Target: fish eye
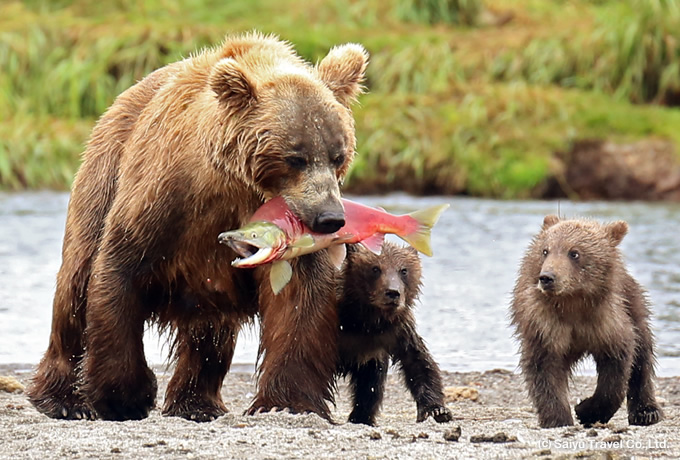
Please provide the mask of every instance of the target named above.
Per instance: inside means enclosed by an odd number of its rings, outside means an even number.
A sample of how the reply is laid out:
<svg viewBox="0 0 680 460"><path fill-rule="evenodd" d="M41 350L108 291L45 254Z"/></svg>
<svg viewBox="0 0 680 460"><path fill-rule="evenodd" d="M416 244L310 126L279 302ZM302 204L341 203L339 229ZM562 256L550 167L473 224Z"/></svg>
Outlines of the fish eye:
<svg viewBox="0 0 680 460"><path fill-rule="evenodd" d="M569 257L574 260L578 260L580 258L580 254L579 253L577 250L570 250L568 254Z"/></svg>
<svg viewBox="0 0 680 460"><path fill-rule="evenodd" d="M253 238L254 239L258 237L258 234L256 232L252 232L251 234L251 238Z"/></svg>

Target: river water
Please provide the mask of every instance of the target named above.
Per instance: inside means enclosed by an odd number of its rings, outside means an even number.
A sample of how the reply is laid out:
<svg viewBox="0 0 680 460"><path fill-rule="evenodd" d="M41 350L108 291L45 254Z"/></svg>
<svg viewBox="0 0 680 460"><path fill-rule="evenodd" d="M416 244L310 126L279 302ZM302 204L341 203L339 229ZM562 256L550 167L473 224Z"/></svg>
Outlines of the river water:
<svg viewBox="0 0 680 460"><path fill-rule="evenodd" d="M631 229L621 245L630 271L647 289L654 306L653 326L657 340L659 375L680 375L680 204L591 202L505 201L442 197L416 198L403 195L390 195L383 197L352 197L366 204L383 207L391 212L402 213L441 203L450 203L451 208L445 212L433 232L434 258L423 257L424 289L417 310L418 329L441 368L452 371L468 371L498 368L517 370L517 343L513 338L508 319L508 308L520 260L533 235L539 230L544 215L558 213L567 217L589 216L602 220L626 219ZM68 195L64 193L37 192L33 193L0 194L0 363L37 363L47 346L51 319L51 305L60 258ZM242 332L233 362L252 368L256 358L258 332L256 327ZM167 340L151 329L144 340L149 363L166 363ZM579 370L583 373L593 373L593 362L586 361Z"/></svg>

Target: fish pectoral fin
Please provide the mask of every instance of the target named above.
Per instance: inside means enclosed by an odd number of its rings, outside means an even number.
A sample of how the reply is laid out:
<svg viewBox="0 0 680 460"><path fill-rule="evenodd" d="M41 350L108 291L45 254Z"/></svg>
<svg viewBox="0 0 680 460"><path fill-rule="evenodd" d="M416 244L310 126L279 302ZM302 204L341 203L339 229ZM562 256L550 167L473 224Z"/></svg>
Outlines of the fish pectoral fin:
<svg viewBox="0 0 680 460"><path fill-rule="evenodd" d="M361 241L359 243L369 250L378 255L380 255L382 250L383 242L384 244L385 234L383 233L375 233L375 234Z"/></svg>
<svg viewBox="0 0 680 460"><path fill-rule="evenodd" d="M286 261L281 260L273 263L270 270L270 282L273 293L276 295L288 284L292 277L292 268L290 264Z"/></svg>
<svg viewBox="0 0 680 460"><path fill-rule="evenodd" d="M295 243L291 244L291 247L298 248L309 248L313 247L315 243L314 238L313 236L309 234L305 234L300 237Z"/></svg>
<svg viewBox="0 0 680 460"><path fill-rule="evenodd" d="M340 269L346 257L346 248L345 244L339 244L328 247L328 251L329 255L333 263L337 269Z"/></svg>

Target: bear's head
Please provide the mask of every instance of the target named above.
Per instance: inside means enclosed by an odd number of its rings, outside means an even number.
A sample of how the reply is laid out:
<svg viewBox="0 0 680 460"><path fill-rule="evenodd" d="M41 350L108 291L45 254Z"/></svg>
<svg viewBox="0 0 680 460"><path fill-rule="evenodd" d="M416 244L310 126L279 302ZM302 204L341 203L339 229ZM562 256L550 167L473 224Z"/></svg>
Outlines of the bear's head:
<svg viewBox="0 0 680 460"><path fill-rule="evenodd" d="M531 269L538 290L545 296L571 296L594 297L607 291L613 267L621 263L619 251L617 247L627 233L628 227L626 222L620 221L604 224L588 220L561 220L558 216L550 215L545 217L541 231L534 240L529 252L532 261L527 264Z"/></svg>
<svg viewBox="0 0 680 460"><path fill-rule="evenodd" d="M410 247L404 247L387 242L383 246L381 254L376 254L359 245L349 246L346 262L344 268L344 289L348 291L350 296L374 307L383 318L390 319L407 313L413 306L421 288L421 263L417 251Z"/></svg>
<svg viewBox="0 0 680 460"><path fill-rule="evenodd" d="M239 151L239 160L245 180L252 184L264 200L281 195L296 215L315 232L333 233L345 224L339 188L353 158L356 144L353 118L349 107L361 92L368 56L363 46L348 44L334 48L315 67L304 63L287 44L271 37L249 36L249 40L225 48L224 56L214 67L210 76L210 85L224 113L226 129L234 132L226 137L233 145L223 149L223 155L234 155L234 150Z"/></svg>

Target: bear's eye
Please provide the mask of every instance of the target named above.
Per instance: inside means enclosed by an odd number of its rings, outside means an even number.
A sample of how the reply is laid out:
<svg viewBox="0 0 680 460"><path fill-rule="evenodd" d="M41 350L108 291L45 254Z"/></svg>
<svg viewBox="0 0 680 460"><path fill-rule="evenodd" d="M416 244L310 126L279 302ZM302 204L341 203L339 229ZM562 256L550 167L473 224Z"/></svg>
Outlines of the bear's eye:
<svg viewBox="0 0 680 460"><path fill-rule="evenodd" d="M542 254L543 256L547 256L549 252L548 249L543 249Z"/></svg>
<svg viewBox="0 0 680 460"><path fill-rule="evenodd" d="M568 256L572 259L574 260L578 260L580 257L580 256L579 252L575 250L572 250L568 252Z"/></svg>
<svg viewBox="0 0 680 460"><path fill-rule="evenodd" d="M405 276L409 273L408 272L407 268L402 268L400 271L401 276Z"/></svg>
<svg viewBox="0 0 680 460"><path fill-rule="evenodd" d="M381 271L380 267L376 266L373 266L372 269L373 274L378 275L382 272Z"/></svg>
<svg viewBox="0 0 680 460"><path fill-rule="evenodd" d="M297 169L304 169L307 165L308 164L307 159L301 156L287 156L285 159L286 163L291 167Z"/></svg>
<svg viewBox="0 0 680 460"><path fill-rule="evenodd" d="M344 164L345 160L345 156L344 154L340 154L332 159L332 163L334 166L339 168L340 167Z"/></svg>

